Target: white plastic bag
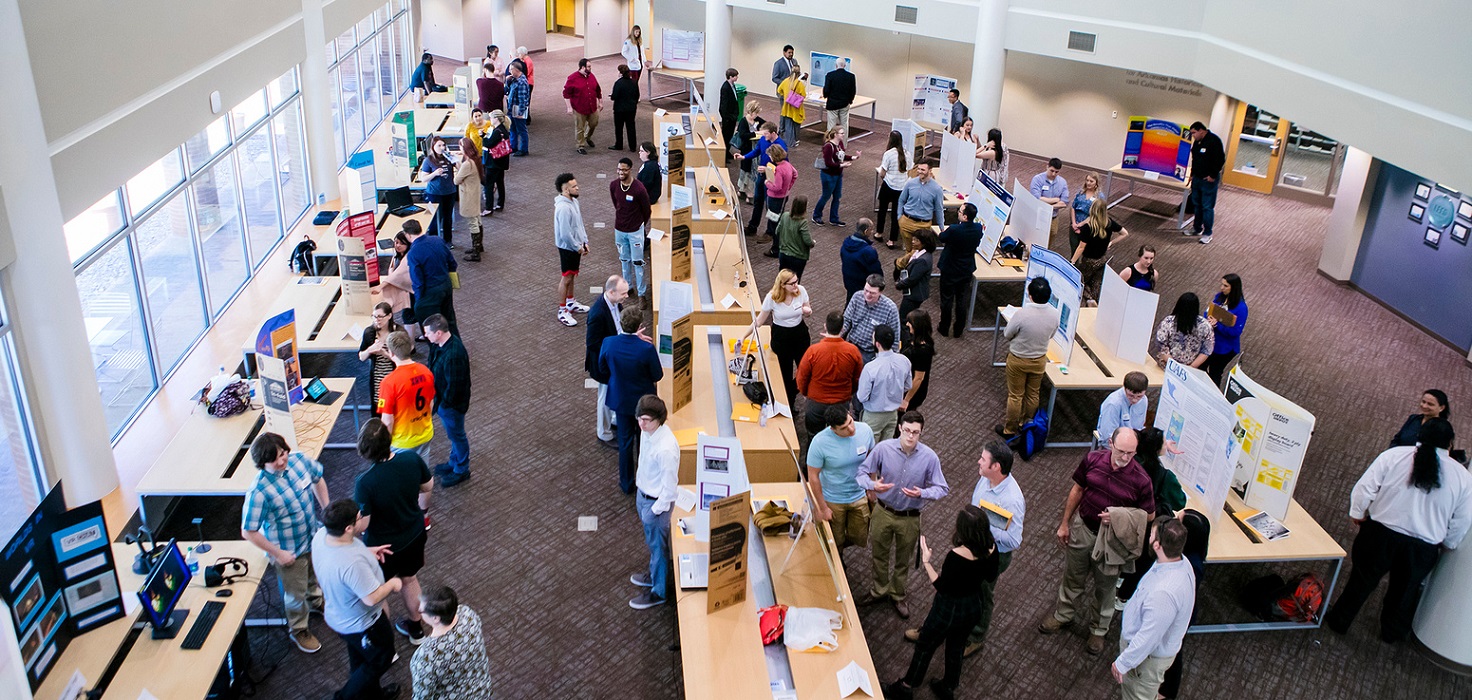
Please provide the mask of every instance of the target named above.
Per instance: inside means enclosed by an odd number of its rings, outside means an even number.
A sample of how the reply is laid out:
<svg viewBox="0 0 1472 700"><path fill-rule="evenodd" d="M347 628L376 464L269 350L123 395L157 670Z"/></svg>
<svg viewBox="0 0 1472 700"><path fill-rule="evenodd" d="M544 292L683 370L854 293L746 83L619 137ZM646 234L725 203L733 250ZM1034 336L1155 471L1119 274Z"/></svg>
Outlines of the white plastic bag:
<svg viewBox="0 0 1472 700"><path fill-rule="evenodd" d="M790 607L787 611L784 624L784 645L795 651L827 653L838 649L835 631L842 629L842 617L838 612L826 609Z"/></svg>

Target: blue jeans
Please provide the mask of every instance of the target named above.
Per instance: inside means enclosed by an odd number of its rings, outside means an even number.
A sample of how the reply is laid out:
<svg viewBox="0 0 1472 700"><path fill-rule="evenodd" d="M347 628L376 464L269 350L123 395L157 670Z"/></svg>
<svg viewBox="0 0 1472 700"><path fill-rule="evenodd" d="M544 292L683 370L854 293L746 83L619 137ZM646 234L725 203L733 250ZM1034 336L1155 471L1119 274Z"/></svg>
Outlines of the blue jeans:
<svg viewBox="0 0 1472 700"><path fill-rule="evenodd" d="M1214 219L1214 210L1220 181L1209 182L1202 178L1193 178L1191 182L1190 198L1195 211L1194 230L1208 236L1212 234Z"/></svg>
<svg viewBox="0 0 1472 700"><path fill-rule="evenodd" d="M652 508L655 502L640 491L636 497L636 507L643 529L646 544L650 552L649 575L653 595L669 600L670 596L670 587L672 575L670 544L671 510L660 514L654 514Z"/></svg>
<svg viewBox="0 0 1472 700"><path fill-rule="evenodd" d="M529 148L528 119L523 119L511 118L512 125L510 136L513 150L514 152L527 153Z"/></svg>
<svg viewBox="0 0 1472 700"><path fill-rule="evenodd" d="M468 458L469 452L468 439L465 429L465 413L443 406L437 411L451 445L449 458L446 464L448 469L455 474L460 475L468 473Z"/></svg>
<svg viewBox="0 0 1472 700"><path fill-rule="evenodd" d="M842 195L843 175L830 175L820 170L820 177L822 189L822 193L813 210L812 217L815 221L821 220L824 206L831 198L831 209L828 220L832 223L840 222L838 211Z"/></svg>
<svg viewBox="0 0 1472 700"><path fill-rule="evenodd" d="M644 265L644 231L641 225L635 232L627 232L615 230L615 241L622 268L622 274L626 281L635 282L638 295L643 296L646 292L646 285Z"/></svg>

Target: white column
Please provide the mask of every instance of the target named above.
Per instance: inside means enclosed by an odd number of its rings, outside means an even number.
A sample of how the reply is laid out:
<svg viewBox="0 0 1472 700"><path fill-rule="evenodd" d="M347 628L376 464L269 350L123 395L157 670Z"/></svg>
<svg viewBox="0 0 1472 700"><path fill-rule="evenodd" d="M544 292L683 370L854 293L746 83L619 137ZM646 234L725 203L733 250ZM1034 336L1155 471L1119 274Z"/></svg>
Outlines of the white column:
<svg viewBox="0 0 1472 700"><path fill-rule="evenodd" d="M1210 130L1218 135L1231 134L1232 124L1235 114L1237 102L1229 96L1223 93L1219 93L1214 102L1211 114L1207 123Z"/></svg>
<svg viewBox="0 0 1472 700"><path fill-rule="evenodd" d="M1468 535L1455 550L1444 552L1428 580L1413 622L1413 635L1433 654L1464 668L1472 666L1472 605L1467 604L1467 592L1472 586L1472 538Z"/></svg>
<svg viewBox="0 0 1472 700"><path fill-rule="evenodd" d="M1344 283L1351 279L1361 241L1370 213L1370 192L1378 178L1379 162L1365 152L1349 146L1346 153L1333 206L1328 221L1318 269L1331 279Z"/></svg>
<svg viewBox="0 0 1472 700"><path fill-rule="evenodd" d="M999 124L1001 102L1005 69L1006 52L1004 46L1005 24L1009 0L980 0L979 6L970 85L970 94L962 94L962 101L966 103L978 133L982 133Z"/></svg>
<svg viewBox="0 0 1472 700"><path fill-rule="evenodd" d="M337 137L333 130L328 65L324 50L327 41L323 16L324 0L302 0L303 29L306 47L305 58L301 65L301 95L307 139L309 168L315 196L329 201L338 199L340 195L338 184L336 150L333 143Z"/></svg>
<svg viewBox="0 0 1472 700"><path fill-rule="evenodd" d="M491 0L491 43L497 45L500 50L500 59L503 65L516 55L517 44L513 0ZM479 72L474 76L479 78Z"/></svg>
<svg viewBox="0 0 1472 700"><path fill-rule="evenodd" d="M731 41L732 9L725 0L706 0L705 42L704 99L712 115L718 115L720 88L725 79L725 71L731 67Z"/></svg>
<svg viewBox="0 0 1472 700"><path fill-rule="evenodd" d="M85 327L80 299L63 230L62 216L17 0L0 0L0 72L0 124L0 154L0 228L13 239L17 260L0 274L12 319L19 358L18 369L26 384L26 395L44 463L50 475L63 481L69 506L95 501L117 488L119 483Z"/></svg>

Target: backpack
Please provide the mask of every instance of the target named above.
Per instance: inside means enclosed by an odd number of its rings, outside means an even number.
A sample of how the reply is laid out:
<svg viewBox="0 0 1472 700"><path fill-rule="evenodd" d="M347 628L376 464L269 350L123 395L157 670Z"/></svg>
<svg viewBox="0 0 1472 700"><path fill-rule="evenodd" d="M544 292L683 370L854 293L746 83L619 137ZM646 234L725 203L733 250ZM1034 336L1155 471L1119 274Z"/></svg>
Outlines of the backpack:
<svg viewBox="0 0 1472 700"><path fill-rule="evenodd" d="M1322 580L1316 574L1306 573L1296 577L1291 581L1285 581L1281 576L1274 574L1255 579L1245 584L1239 594L1239 602L1249 611L1263 621L1288 621L1306 623L1318 622L1324 605L1325 591Z"/></svg>
<svg viewBox="0 0 1472 700"><path fill-rule="evenodd" d="M294 249L289 262L292 271L310 276L315 274L315 267L312 253L316 250L317 246L314 241L307 239L299 243Z"/></svg>
<svg viewBox="0 0 1472 700"><path fill-rule="evenodd" d="M1025 461L1029 461L1035 455L1044 449L1047 439L1049 418L1044 408L1039 408L1034 417L1022 424L1017 434L1007 442L1008 446L1020 457Z"/></svg>

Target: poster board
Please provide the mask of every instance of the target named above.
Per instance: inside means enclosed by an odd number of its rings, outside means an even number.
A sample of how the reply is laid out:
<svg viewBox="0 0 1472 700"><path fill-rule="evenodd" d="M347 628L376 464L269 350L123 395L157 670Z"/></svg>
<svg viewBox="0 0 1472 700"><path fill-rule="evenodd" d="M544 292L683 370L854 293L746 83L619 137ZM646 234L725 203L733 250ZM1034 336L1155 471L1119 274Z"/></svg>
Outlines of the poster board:
<svg viewBox="0 0 1472 700"><path fill-rule="evenodd" d="M1165 439L1174 443L1180 454L1167 450L1162 459L1163 464L1176 475L1183 489L1203 506L1203 512L1214 525L1223 511L1230 486L1236 442L1233 436L1234 417L1232 407L1205 372L1168 360L1154 425L1165 433Z"/></svg>
<svg viewBox="0 0 1472 700"><path fill-rule="evenodd" d="M479 68L472 74L470 66L463 66L456 69L452 77L452 89L454 101L454 111L460 115L464 120L469 121L471 110L478 96L475 90L474 77L479 75Z"/></svg>
<svg viewBox="0 0 1472 700"><path fill-rule="evenodd" d="M821 88L825 87L826 74L836 69L838 60L842 59L851 68L853 64L853 59L823 52L811 51L809 64L810 68L809 73L810 78L809 84L814 87Z"/></svg>
<svg viewBox="0 0 1472 700"><path fill-rule="evenodd" d="M913 120L931 122L948 126L952 108L948 100L949 91L957 87L957 81L951 78L926 74L914 75L914 87L912 93L911 117Z"/></svg>
<svg viewBox="0 0 1472 700"><path fill-rule="evenodd" d="M1133 287L1124 281L1115 270L1106 266L1103 275L1103 283L1094 324L1094 333L1110 351L1123 360L1137 364L1143 364L1151 360L1148 355L1150 341L1153 334L1155 317L1160 295Z"/></svg>
<svg viewBox="0 0 1472 700"><path fill-rule="evenodd" d="M280 359L285 363L285 380L290 403L294 405L303 399L297 336L295 322L295 309L289 309L266 320L257 334L255 350L258 356L272 357Z"/></svg>
<svg viewBox="0 0 1472 700"><path fill-rule="evenodd" d="M660 284L660 292L661 308L657 314L657 327L658 341L657 346L662 366L668 369L674 367L673 358L675 341L674 324L682 319L689 318L694 309L694 287L691 283L662 280Z"/></svg>
<svg viewBox="0 0 1472 700"><path fill-rule="evenodd" d="M1292 402L1251 380L1238 366L1228 376L1225 398L1232 406L1235 418L1233 433L1240 445L1232 478L1232 488L1239 492L1247 506L1269 513L1280 521L1286 518L1315 422L1314 416Z"/></svg>
<svg viewBox="0 0 1472 700"><path fill-rule="evenodd" d="M912 165L916 162L916 136L924 130L911 119L894 119L891 123L891 130L900 133L907 164Z"/></svg>
<svg viewBox="0 0 1472 700"><path fill-rule="evenodd" d="M670 185L686 186L685 149L685 131L680 127L676 127L680 133L668 134L666 141L664 164L668 181Z"/></svg>
<svg viewBox="0 0 1472 700"><path fill-rule="evenodd" d="M692 276L693 258L691 225L692 221L692 213L688 206L671 211L671 277L673 281L682 282L689 282Z"/></svg>
<svg viewBox="0 0 1472 700"><path fill-rule="evenodd" d="M407 166L409 173L418 168L418 157L416 141L414 112L410 110L394 113L391 124L391 135L389 155L390 161L395 166Z"/></svg>
<svg viewBox="0 0 1472 700"><path fill-rule="evenodd" d="M265 424L263 430L281 435L294 452L299 449L293 420L291 414L291 402L287 388L285 363L280 359L258 354L256 360L260 382L260 392L264 409Z"/></svg>
<svg viewBox="0 0 1472 700"><path fill-rule="evenodd" d="M680 70L703 71L705 67L705 38L703 32L678 30L669 28L661 28L659 63L661 67Z"/></svg>
<svg viewBox="0 0 1472 700"><path fill-rule="evenodd" d="M1029 188L1015 178L1012 187L1013 201L1012 214L1010 223L1013 237L1031 246L1044 248L1048 246L1051 234L1053 208L1031 194Z"/></svg>
<svg viewBox="0 0 1472 700"><path fill-rule="evenodd" d="M744 492L715 501L710 508L709 563L707 597L707 614L742 603L746 600L748 566L746 562L751 520L750 492Z"/></svg>
<svg viewBox="0 0 1472 700"><path fill-rule="evenodd" d="M374 157L372 150L365 150L352 154L345 167L339 174L339 182L342 200L347 212L375 212L377 204L377 190Z"/></svg>
<svg viewBox="0 0 1472 700"><path fill-rule="evenodd" d="M660 136L655 140L659 145L659 162L662 173L668 178L669 174L669 152L670 144L677 142L683 152L685 132L681 123L667 122L660 122ZM683 155L682 153L680 168L683 172Z"/></svg>
<svg viewBox="0 0 1472 700"><path fill-rule="evenodd" d="M1133 116L1129 119L1121 164L1123 168L1150 172L1182 182L1186 181L1192 143L1189 131L1185 125L1167 120L1156 119L1145 116Z"/></svg>
<svg viewBox="0 0 1472 700"><path fill-rule="evenodd" d="M673 411L677 412L691 403L693 399L693 317L688 314L672 323L673 404Z"/></svg>
<svg viewBox="0 0 1472 700"><path fill-rule="evenodd" d="M351 313L363 315L371 313L372 305L372 294L367 282L366 263L367 254L360 238L349 236L337 236L336 241L341 284L341 301ZM378 252L375 250L371 257L376 261Z"/></svg>
<svg viewBox="0 0 1472 700"><path fill-rule="evenodd" d="M976 178L973 182L969 202L977 206L977 222L983 226L983 235L976 251L989 263L992 261L1003 234L1014 199L1005 189L1003 185L993 180L986 173L978 172Z"/></svg>
<svg viewBox="0 0 1472 700"><path fill-rule="evenodd" d="M377 239L378 234L374 209L370 209L340 220L337 227L337 237L352 237L360 240L366 255L364 262L364 278L370 288L380 284L380 272Z"/></svg>
<svg viewBox="0 0 1472 700"><path fill-rule="evenodd" d="M974 179L977 171L975 167L975 144L946 132L943 137L938 179L942 186L954 192L966 193Z"/></svg>
<svg viewBox="0 0 1472 700"><path fill-rule="evenodd" d="M1049 303L1060 311L1060 321L1053 338L1061 352L1063 364L1070 362L1082 295L1082 281L1080 272L1064 257L1045 247L1031 247L1026 274L1026 283L1039 276L1048 280L1052 293ZM1024 303L1026 300L1026 292L1024 287Z"/></svg>
<svg viewBox="0 0 1472 700"><path fill-rule="evenodd" d="M694 531L697 541L708 542L710 533L710 509L715 502L732 495L749 491L750 487L742 448L738 438L710 436L702 432L697 436L696 451L696 492L699 500L695 512Z"/></svg>

